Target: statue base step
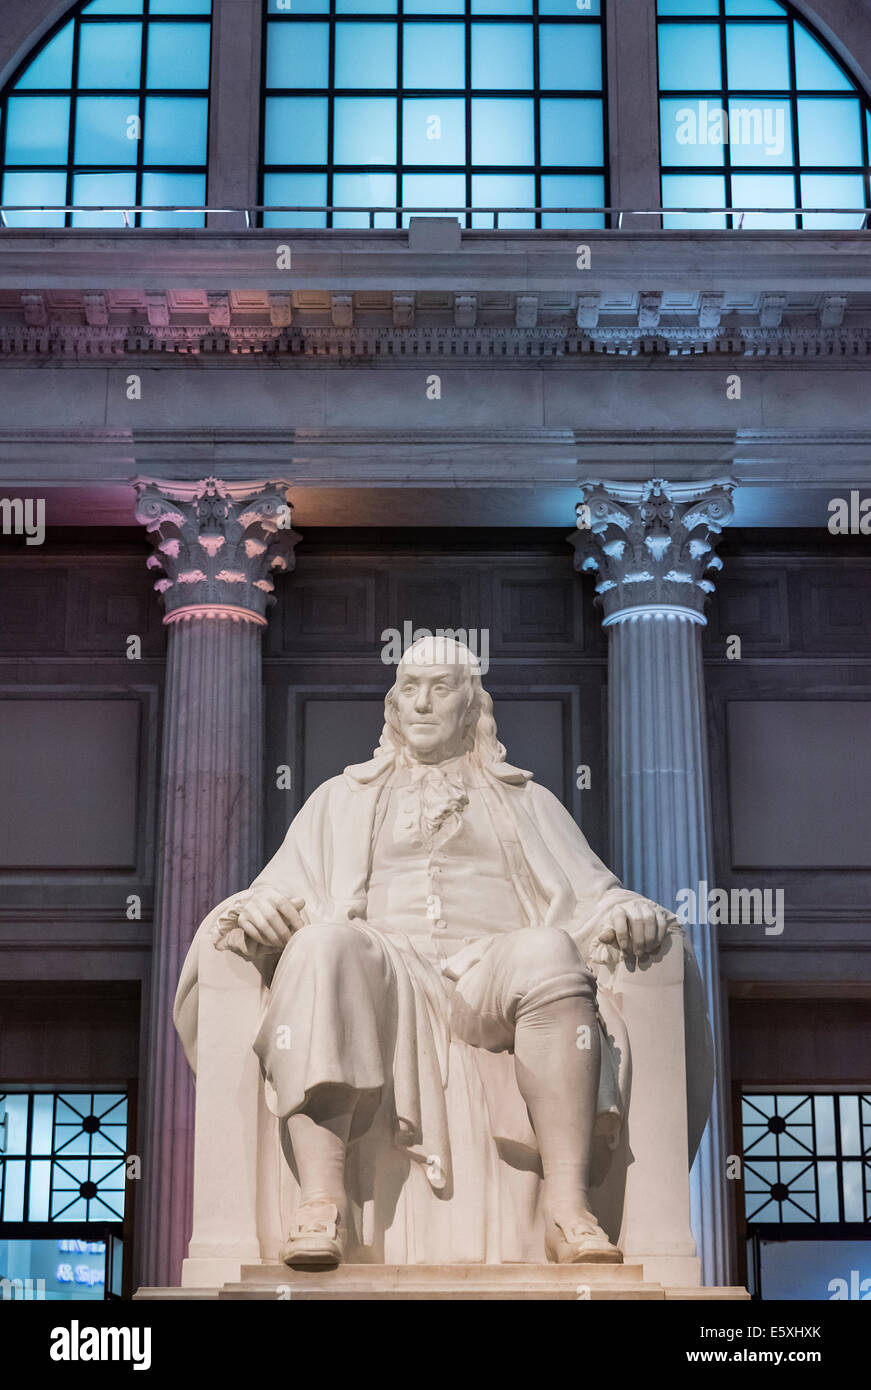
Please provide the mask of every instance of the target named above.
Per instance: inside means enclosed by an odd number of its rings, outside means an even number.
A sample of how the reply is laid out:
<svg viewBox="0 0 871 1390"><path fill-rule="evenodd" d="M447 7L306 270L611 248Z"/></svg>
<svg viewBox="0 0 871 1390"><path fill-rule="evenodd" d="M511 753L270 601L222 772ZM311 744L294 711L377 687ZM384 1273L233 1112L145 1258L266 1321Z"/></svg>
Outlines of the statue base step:
<svg viewBox="0 0 871 1390"><path fill-rule="evenodd" d="M555 1265L543 1264L392 1266L350 1263L333 1270L299 1271L277 1264L243 1265L239 1282L227 1282L220 1288L141 1288L134 1297L138 1300L214 1299L224 1301L269 1300L314 1301L582 1301L748 1300L748 1291L739 1287L702 1288L672 1287L644 1280L642 1264L605 1265L599 1264Z"/></svg>

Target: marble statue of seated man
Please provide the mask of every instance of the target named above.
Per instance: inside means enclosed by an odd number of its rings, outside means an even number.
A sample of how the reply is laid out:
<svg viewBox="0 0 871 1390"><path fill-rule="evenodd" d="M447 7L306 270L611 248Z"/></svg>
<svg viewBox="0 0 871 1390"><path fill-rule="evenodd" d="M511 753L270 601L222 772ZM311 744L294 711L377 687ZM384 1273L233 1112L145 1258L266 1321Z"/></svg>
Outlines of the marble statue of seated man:
<svg viewBox="0 0 871 1390"><path fill-rule="evenodd" d="M437 637L421 639L405 652L385 704L385 725L375 757L320 786L296 817L281 848L248 890L229 901L214 926L214 943L255 963L270 989L255 1047L265 1077L269 1106L286 1127L282 1143L299 1185L299 1202L281 1257L292 1268L340 1264L349 1246L348 1156L381 1115L389 1128L389 1143L425 1170L428 1193L456 1202L458 1155L471 1154L481 1170L476 1209L496 1179L495 1135L508 1135L513 1104L536 1152L546 1259L556 1262L620 1262L623 1256L596 1222L589 1196L591 1155L597 1116L617 1107L614 1061L597 1010L596 979L589 965L610 956L640 961L660 949L667 931L680 931L671 913L626 889L592 852L573 819L552 794L506 760L476 659L463 644ZM487 1065L501 1053L511 1085L485 1101ZM485 1080L459 1077L451 1046L464 1042ZM466 1086L464 1121L450 1124L445 1096ZM485 1247L470 1257L493 1261Z"/></svg>

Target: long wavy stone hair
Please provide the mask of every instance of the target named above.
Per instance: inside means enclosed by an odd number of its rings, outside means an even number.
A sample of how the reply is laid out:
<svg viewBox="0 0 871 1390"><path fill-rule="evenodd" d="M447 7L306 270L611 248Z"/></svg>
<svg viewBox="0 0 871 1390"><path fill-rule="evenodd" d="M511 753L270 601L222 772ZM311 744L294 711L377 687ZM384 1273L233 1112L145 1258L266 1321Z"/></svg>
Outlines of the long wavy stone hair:
<svg viewBox="0 0 871 1390"><path fill-rule="evenodd" d="M463 749L484 767L506 761L506 749L498 739L492 699L483 686L478 659L469 647L455 639L437 636L420 638L407 649L399 663L395 682L385 697L385 721L375 755L404 755L407 743L402 732L395 699L404 668L408 666L459 665L462 669L469 697L469 702L463 729Z"/></svg>

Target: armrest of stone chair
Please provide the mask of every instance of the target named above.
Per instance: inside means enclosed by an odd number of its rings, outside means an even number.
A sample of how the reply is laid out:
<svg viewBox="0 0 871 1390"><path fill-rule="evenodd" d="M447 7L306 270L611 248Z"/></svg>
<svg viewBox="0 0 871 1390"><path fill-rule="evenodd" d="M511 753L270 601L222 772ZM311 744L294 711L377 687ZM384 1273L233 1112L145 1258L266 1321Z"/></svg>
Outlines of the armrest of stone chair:
<svg viewBox="0 0 871 1390"><path fill-rule="evenodd" d="M700 1264L691 1230L688 1149L687 1060L684 939L681 933L669 931L661 950L641 963L623 960L597 968L601 1011L607 1027L609 1011L616 1010L628 1034L631 1065L629 1110L620 1147L625 1169L625 1186L619 1242L626 1262L643 1262L646 1278L672 1286L694 1287L700 1285Z"/></svg>
<svg viewBox="0 0 871 1390"><path fill-rule="evenodd" d="M262 1015L263 982L257 967L231 952L215 950L207 919L200 929L197 951L197 1000L196 1089L193 1230L187 1259L183 1262L182 1283L183 1287L217 1287L241 1277L241 1263L257 1263L261 1256L257 1219L257 1174L262 1085L258 1060L251 1047Z"/></svg>

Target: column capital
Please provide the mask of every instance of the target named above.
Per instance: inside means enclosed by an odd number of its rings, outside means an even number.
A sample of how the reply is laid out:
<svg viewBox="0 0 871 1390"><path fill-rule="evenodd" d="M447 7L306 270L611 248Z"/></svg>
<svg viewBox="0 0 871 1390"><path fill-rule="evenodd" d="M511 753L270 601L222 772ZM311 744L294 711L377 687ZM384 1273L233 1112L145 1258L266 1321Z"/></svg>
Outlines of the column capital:
<svg viewBox="0 0 871 1390"><path fill-rule="evenodd" d="M148 560L148 567L165 571L153 587L163 596L166 624L196 618L226 618L265 626L267 607L274 602L272 571L286 572L295 568L294 547L302 538L290 528L291 506L287 499L288 481L279 479L229 483L211 476L192 483L139 477L132 481L137 493L136 517L146 528L157 550Z"/></svg>
<svg viewBox="0 0 871 1390"><path fill-rule="evenodd" d="M713 550L718 537L733 515L732 493L737 483L732 478L699 483L672 483L660 478L641 482L588 481L581 485L582 501L577 504L578 526L567 538L575 550L575 570L597 574L596 593L604 609L606 626L644 612L668 611L704 625L704 603L715 587L708 574L723 567Z"/></svg>

